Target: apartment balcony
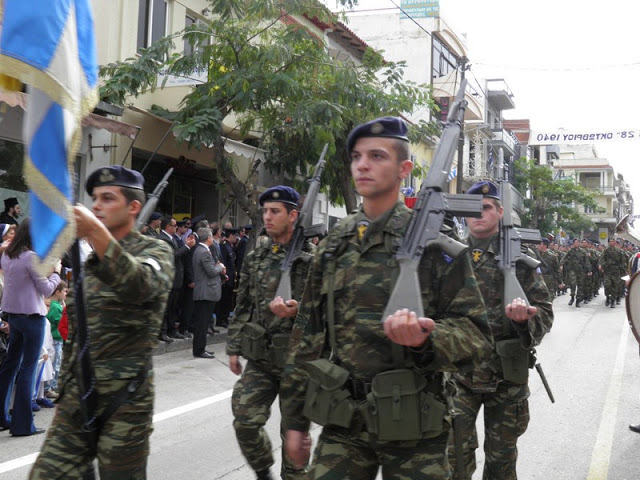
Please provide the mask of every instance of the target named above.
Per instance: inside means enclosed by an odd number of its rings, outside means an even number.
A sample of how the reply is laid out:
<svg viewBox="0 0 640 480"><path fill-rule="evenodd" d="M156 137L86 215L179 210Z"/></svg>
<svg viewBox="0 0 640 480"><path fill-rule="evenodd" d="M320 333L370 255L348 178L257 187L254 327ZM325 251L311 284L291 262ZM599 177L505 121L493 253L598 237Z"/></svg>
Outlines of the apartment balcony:
<svg viewBox="0 0 640 480"><path fill-rule="evenodd" d="M592 187L581 185L586 189L592 192L596 195L599 195L607 197L616 197L618 192L618 187Z"/></svg>
<svg viewBox="0 0 640 480"><path fill-rule="evenodd" d="M496 109L501 111L515 108L515 104L513 100L514 95L510 90L504 79L490 79L486 81L486 92L488 100Z"/></svg>
<svg viewBox="0 0 640 480"><path fill-rule="evenodd" d="M488 144L496 148L503 148L505 151L505 159L512 155L515 155L516 151L516 140L509 131L502 128L496 129L491 129L493 135Z"/></svg>

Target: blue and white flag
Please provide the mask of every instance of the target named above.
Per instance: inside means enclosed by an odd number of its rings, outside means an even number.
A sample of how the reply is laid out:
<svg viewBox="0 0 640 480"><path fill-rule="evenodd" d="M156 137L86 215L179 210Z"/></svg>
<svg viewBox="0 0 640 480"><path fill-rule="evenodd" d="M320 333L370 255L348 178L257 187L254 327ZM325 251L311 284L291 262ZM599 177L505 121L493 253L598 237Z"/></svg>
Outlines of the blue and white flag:
<svg viewBox="0 0 640 480"><path fill-rule="evenodd" d="M0 11L0 71L19 80L28 85L28 95L23 132L25 151L24 175L30 190L32 243L39 260L38 269L44 272L50 270L51 260L61 257L75 239L75 224L72 213L73 189L70 173L81 138L81 118L92 111L97 101L97 65L92 13L89 0L4 0L4 9Z"/></svg>
<svg viewBox="0 0 640 480"><path fill-rule="evenodd" d="M450 172L448 176L448 181L451 182L455 177L456 179L457 173L457 167L454 167Z"/></svg>

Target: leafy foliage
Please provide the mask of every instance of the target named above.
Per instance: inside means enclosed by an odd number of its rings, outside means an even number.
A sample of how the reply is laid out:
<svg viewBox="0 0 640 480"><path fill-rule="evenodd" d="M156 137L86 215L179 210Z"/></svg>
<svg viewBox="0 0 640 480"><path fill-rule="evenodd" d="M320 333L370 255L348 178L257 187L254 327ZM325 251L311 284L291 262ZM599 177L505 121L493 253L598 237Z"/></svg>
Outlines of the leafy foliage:
<svg viewBox="0 0 640 480"><path fill-rule="evenodd" d="M577 207L582 206L590 208L599 213L604 213L603 209L597 206L593 193L575 182L574 178L553 179L553 170L545 166L537 165L532 159L521 158L515 162L514 186L521 192L530 192L530 198L525 198L526 213L522 218L523 226L540 230L543 234L556 231L559 227L573 235L578 235L585 230L590 230L594 228L593 222L580 214Z"/></svg>
<svg viewBox="0 0 640 480"><path fill-rule="evenodd" d="M429 88L403 81L404 64L385 61L381 53L367 49L360 63L343 52L343 58L332 58L321 39L292 19L294 15L316 18L329 25L336 19L316 0L211 0L212 19L205 23L196 23L175 34L159 40L133 58L104 66L100 72L105 81L100 97L114 104L123 105L128 99L164 86L157 81L165 75L190 77L197 73L207 81L190 89L181 101L177 112L168 112L158 108L154 112L176 121L174 132L178 140L197 148L204 145L213 147L218 170L239 204L256 224L260 224L250 187L260 166L260 160L253 160L248 178L238 178L234 164L224 153L223 135L242 139L267 151L266 166L276 178L295 185L299 178L309 175L324 144L329 142L328 165L322 178L332 201L345 203L348 210L355 208L355 194L352 187L347 154L344 147L348 132L358 123L382 115L397 115L420 107L433 108ZM422 122L412 133L413 138L429 136L437 132L437 126ZM176 53L176 40L187 41L192 53ZM234 114L234 131L225 131L222 120ZM307 187L297 184L303 194ZM344 4L356 3L344 0Z"/></svg>

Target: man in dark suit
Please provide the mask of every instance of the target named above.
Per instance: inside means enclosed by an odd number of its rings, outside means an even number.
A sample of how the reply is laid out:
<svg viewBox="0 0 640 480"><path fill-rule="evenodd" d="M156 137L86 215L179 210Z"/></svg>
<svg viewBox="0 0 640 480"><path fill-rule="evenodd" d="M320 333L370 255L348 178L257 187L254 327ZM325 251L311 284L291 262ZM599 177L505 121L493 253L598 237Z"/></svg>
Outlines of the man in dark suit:
<svg viewBox="0 0 640 480"><path fill-rule="evenodd" d="M180 246L175 238L177 223L175 219L170 217L166 217L161 220L161 230L157 238L167 243L171 247L174 254L175 271L174 272L174 279L163 321L160 334L160 340L170 343L174 339L182 339L187 338L175 328L175 324L179 317L179 306L178 302L182 290L184 279L184 260L188 255L191 248L195 246L196 242L195 237L192 236L187 239L187 244Z"/></svg>
<svg viewBox="0 0 640 480"><path fill-rule="evenodd" d="M238 272L238 278L242 267L242 263L247 252L247 247L249 242L249 238L248 233L252 227L251 225L247 225L240 228L238 234L239 232L238 240L235 245L234 249L236 254L236 272ZM239 280L239 278L236 279Z"/></svg>
<svg viewBox="0 0 640 480"><path fill-rule="evenodd" d="M227 268L227 278L222 287L222 296L216 307L217 326L228 328L228 321L230 313L234 309L233 298L235 286L235 260L236 262L234 247L237 237L238 229L232 228L225 228L222 233L223 240L219 246L221 251L221 261Z"/></svg>
<svg viewBox="0 0 640 480"><path fill-rule="evenodd" d="M220 276L226 274L226 267L220 262L215 262L210 249L213 243L213 235L210 228L202 228L197 231L200 243L195 247L193 254L194 289L193 294L195 317L194 321L193 346L192 350L194 357L205 358L214 358L214 354L205 350L206 344L207 327L214 312L216 302L220 300L222 280Z"/></svg>

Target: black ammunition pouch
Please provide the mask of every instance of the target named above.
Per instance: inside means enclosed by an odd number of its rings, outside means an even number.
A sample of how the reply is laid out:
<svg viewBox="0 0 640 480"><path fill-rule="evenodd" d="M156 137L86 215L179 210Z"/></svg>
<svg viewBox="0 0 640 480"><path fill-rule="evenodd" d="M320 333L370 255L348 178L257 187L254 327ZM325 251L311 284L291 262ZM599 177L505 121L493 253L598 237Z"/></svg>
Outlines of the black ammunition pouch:
<svg viewBox="0 0 640 480"><path fill-rule="evenodd" d="M269 354L267 340L267 330L259 324L254 322L248 322L242 326L241 332L241 346L242 356L247 359L255 361L263 361L269 359Z"/></svg>
<svg viewBox="0 0 640 480"><path fill-rule="evenodd" d="M286 333L282 333L278 334L271 335L271 342L268 347L270 360L272 365L277 368L283 368L286 362L289 350L289 346L290 334Z"/></svg>
<svg viewBox="0 0 640 480"><path fill-rule="evenodd" d="M445 404L437 400L433 392L427 390L427 379L413 370L399 369L381 373L375 376L371 385L371 391L367 396L367 410L363 412L369 433L375 434L380 441L398 441L417 440L437 436L443 431L447 413L447 408Z"/></svg>
<svg viewBox="0 0 640 480"><path fill-rule="evenodd" d="M306 368L309 374L309 378L303 412L304 416L310 420L320 425L333 425L345 428L350 426L356 407L355 403L345 385L349 378L349 371L333 363L327 359L319 359L307 363Z"/></svg>
<svg viewBox="0 0 640 480"><path fill-rule="evenodd" d="M532 357L530 349L526 349L521 346L520 339L511 339L496 341L495 344L497 353L500 358L503 379L516 384L526 384L528 381L529 369L533 367L531 360Z"/></svg>

